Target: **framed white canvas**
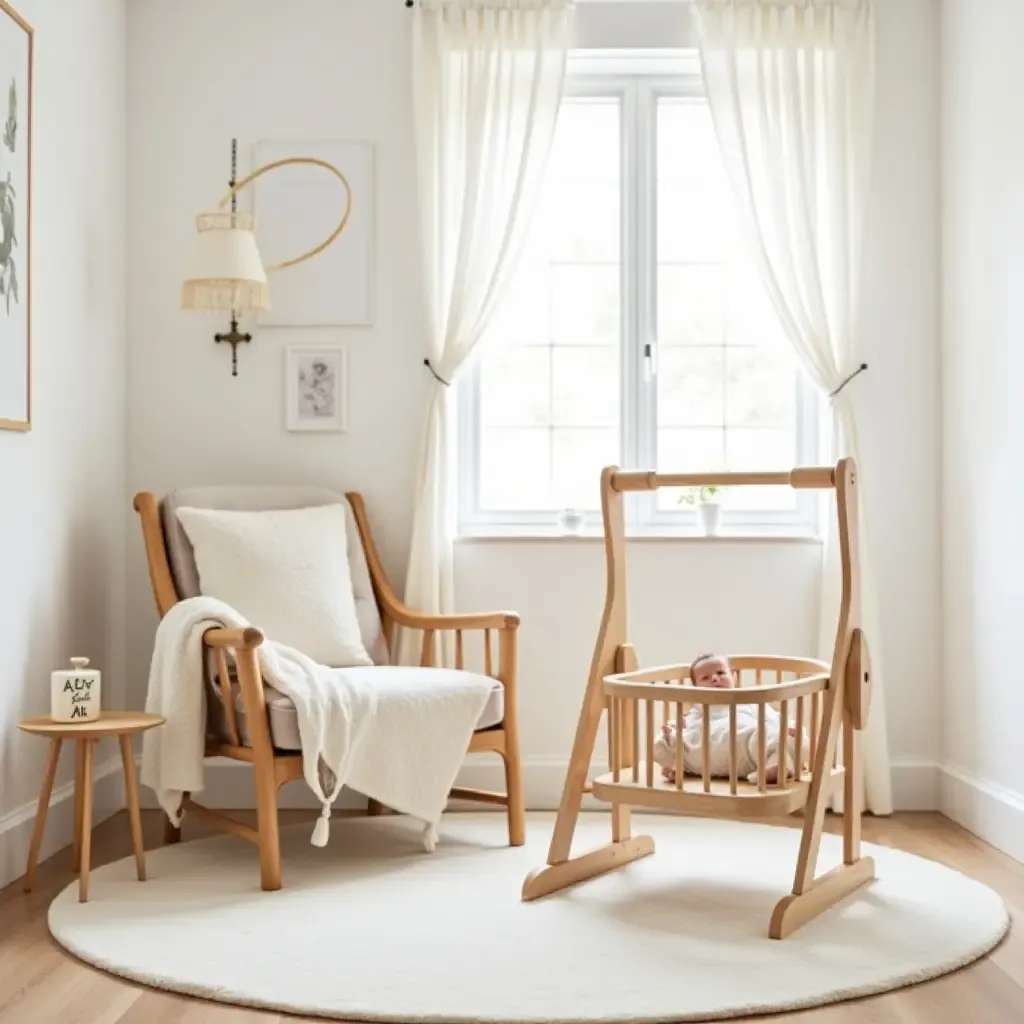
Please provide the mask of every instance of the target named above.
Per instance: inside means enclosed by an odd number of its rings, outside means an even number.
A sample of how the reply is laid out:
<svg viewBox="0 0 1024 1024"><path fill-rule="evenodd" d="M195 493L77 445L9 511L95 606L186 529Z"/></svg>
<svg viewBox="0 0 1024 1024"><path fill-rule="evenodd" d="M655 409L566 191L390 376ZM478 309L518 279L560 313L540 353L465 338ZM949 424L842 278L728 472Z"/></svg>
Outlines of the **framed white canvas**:
<svg viewBox="0 0 1024 1024"><path fill-rule="evenodd" d="M33 76L33 29L9 4L0 0L0 429L26 431L31 428L31 190L32 104Z"/></svg>
<svg viewBox="0 0 1024 1024"><path fill-rule="evenodd" d="M347 354L343 346L324 344L295 344L287 347L285 353L285 395L286 423L288 431L343 431L347 429Z"/></svg>
<svg viewBox="0 0 1024 1024"><path fill-rule="evenodd" d="M373 319L374 215L375 192L373 148L371 142L265 142L253 146L254 167L290 157L308 156L326 160L345 175L351 189L351 213L342 235L314 259L270 275L271 309L258 314L258 323L265 326L315 326L370 325ZM344 185L325 169L306 164L283 167L254 182L254 207L260 251L266 266L272 266L309 250L329 236L344 212L346 200Z"/></svg>

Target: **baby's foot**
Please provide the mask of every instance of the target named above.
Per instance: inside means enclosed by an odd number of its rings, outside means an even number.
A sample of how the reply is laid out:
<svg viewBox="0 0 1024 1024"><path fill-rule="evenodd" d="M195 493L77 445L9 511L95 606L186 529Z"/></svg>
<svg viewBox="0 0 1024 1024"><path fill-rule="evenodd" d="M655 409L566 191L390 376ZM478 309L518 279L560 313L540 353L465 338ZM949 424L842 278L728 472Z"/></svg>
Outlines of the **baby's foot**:
<svg viewBox="0 0 1024 1024"><path fill-rule="evenodd" d="M777 783L779 775L779 767L777 763L766 767L765 776L766 783L773 784Z"/></svg>
<svg viewBox="0 0 1024 1024"><path fill-rule="evenodd" d="M663 778L667 783L674 784L676 781L676 773L675 768L663 767L662 772Z"/></svg>

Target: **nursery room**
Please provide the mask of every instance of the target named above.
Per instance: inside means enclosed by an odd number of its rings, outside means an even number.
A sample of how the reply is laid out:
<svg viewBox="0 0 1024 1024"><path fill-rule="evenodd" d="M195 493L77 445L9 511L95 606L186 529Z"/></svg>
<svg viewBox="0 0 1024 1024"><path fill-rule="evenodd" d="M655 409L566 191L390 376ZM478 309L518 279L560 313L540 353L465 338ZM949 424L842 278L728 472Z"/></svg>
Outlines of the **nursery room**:
<svg viewBox="0 0 1024 1024"><path fill-rule="evenodd" d="M1024 116L1021 112L1023 6L1011 0L0 0L0 1024L284 1024L295 1021L467 1024L653 1024L762 1018L804 1024L1013 1024L1024 1019L1024 785L1016 641L1024 611L1016 450L1024 246Z"/></svg>

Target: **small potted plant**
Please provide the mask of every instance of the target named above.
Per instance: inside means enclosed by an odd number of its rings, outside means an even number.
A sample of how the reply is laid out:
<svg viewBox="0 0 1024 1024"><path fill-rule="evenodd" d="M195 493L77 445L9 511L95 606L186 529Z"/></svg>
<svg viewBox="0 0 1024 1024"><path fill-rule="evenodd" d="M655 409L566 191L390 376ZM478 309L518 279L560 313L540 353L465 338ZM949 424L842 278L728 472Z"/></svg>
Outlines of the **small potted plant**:
<svg viewBox="0 0 1024 1024"><path fill-rule="evenodd" d="M704 486L685 488L679 499L679 503L698 507L704 535L715 536L719 534L721 515L721 508L718 496L722 489L716 485L702 485Z"/></svg>

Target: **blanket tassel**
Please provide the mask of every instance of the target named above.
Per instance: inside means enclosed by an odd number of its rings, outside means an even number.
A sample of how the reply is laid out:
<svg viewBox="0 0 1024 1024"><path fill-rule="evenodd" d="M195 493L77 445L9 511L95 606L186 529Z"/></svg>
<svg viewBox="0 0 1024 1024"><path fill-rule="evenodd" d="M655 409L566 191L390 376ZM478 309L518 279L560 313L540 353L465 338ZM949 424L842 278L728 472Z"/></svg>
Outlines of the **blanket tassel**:
<svg viewBox="0 0 1024 1024"><path fill-rule="evenodd" d="M324 804L321 814L315 825L311 838L311 844L321 848L326 847L328 843L330 830L329 825L329 821L331 814L331 809L329 804Z"/></svg>

